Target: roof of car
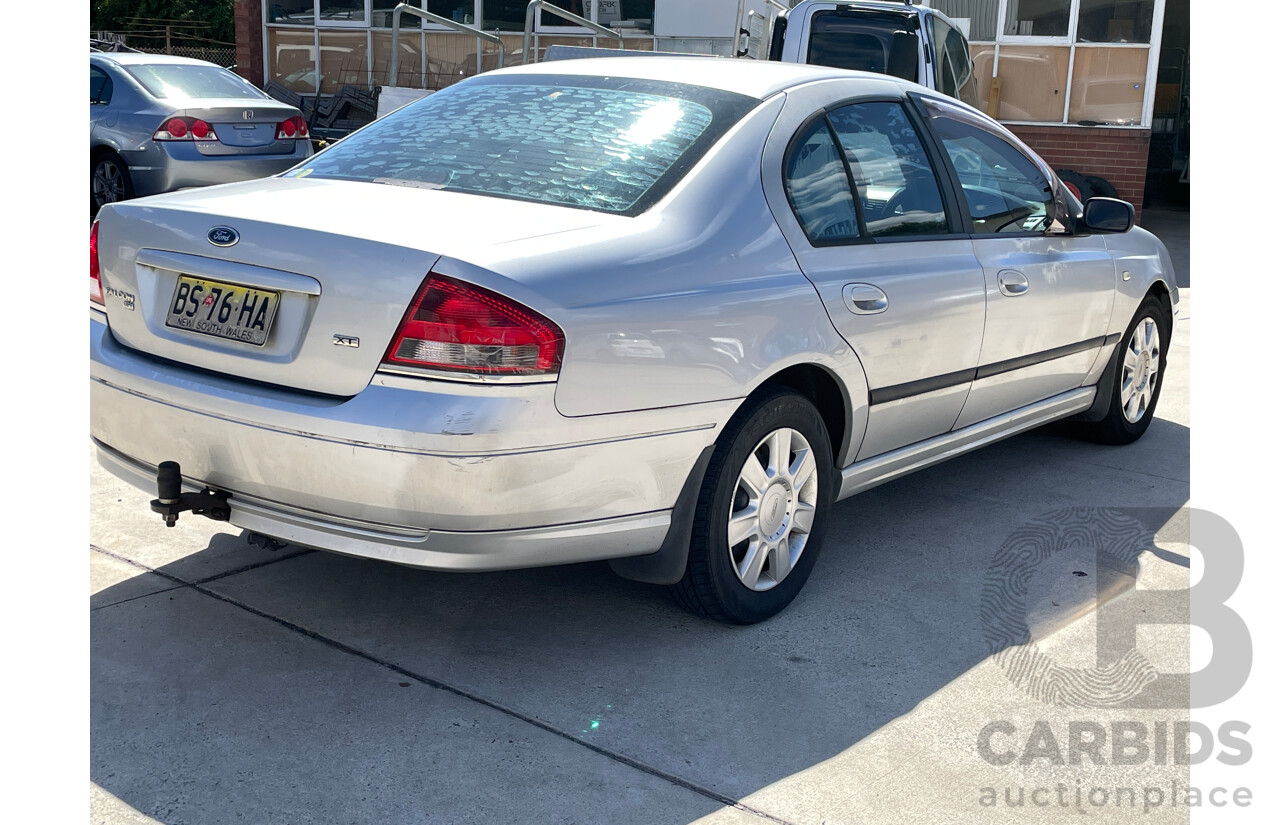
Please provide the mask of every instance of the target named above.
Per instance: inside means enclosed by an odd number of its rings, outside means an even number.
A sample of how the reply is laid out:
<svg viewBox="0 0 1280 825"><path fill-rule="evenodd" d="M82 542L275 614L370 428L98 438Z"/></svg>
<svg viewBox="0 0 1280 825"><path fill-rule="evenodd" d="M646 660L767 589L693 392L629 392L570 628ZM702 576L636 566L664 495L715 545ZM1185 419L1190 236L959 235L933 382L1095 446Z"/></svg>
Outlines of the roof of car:
<svg viewBox="0 0 1280 825"><path fill-rule="evenodd" d="M158 54L131 52L98 52L90 51L90 57L102 60L109 61L122 65L143 65L168 64L201 65L205 66L216 65L206 61L183 57Z"/></svg>
<svg viewBox="0 0 1280 825"><path fill-rule="evenodd" d="M801 84L826 79L848 79L860 77L873 81L907 83L891 76L806 64L696 56L646 56L590 58L550 61L527 66L518 66L487 72L486 76L510 74L537 74L635 78L681 83L718 89L761 99Z"/></svg>

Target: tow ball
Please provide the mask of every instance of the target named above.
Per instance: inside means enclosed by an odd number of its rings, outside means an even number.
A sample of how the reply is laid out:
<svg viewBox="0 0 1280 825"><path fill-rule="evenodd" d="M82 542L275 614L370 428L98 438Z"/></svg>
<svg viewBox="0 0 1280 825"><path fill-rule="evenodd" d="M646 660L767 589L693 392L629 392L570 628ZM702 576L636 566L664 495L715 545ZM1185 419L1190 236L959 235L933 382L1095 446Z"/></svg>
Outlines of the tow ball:
<svg viewBox="0 0 1280 825"><path fill-rule="evenodd" d="M159 464L157 471L158 498L150 502L150 506L153 511L162 515L167 527L174 527L180 512L189 511L196 515L202 515L216 521L228 521L231 513L227 493L218 492L206 487L202 492L182 493L182 478L179 462L166 461Z"/></svg>

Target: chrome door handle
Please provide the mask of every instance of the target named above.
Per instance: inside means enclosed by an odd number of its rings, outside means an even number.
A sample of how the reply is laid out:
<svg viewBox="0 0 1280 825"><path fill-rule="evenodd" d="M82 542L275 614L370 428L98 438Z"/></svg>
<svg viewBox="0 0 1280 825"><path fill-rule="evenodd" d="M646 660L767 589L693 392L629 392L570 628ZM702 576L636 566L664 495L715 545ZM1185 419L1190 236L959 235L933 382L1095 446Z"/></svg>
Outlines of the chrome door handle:
<svg viewBox="0 0 1280 825"><path fill-rule="evenodd" d="M846 284L843 289L843 299L848 310L855 314L869 315L884 312L888 306L888 297L880 288L867 284Z"/></svg>
<svg viewBox="0 0 1280 825"><path fill-rule="evenodd" d="M1026 293L1029 288L1029 282L1026 276L1019 272L1012 270L1004 270L998 273L997 279L1001 293L1010 297L1016 297Z"/></svg>

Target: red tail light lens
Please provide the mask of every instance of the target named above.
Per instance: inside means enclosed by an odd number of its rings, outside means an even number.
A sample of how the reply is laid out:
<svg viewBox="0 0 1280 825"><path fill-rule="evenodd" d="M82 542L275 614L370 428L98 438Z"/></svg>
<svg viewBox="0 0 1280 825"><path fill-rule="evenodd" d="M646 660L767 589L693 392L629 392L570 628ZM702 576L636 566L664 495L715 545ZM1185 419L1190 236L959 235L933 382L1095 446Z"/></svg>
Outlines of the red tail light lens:
<svg viewBox="0 0 1280 825"><path fill-rule="evenodd" d="M283 140L299 138L306 138L308 134L308 129L306 121L302 116L296 116L277 124L276 140Z"/></svg>
<svg viewBox="0 0 1280 825"><path fill-rule="evenodd" d="M98 231L99 225L96 220L91 226L90 245L90 296L91 302L104 305L103 291L100 279L100 272L98 250Z"/></svg>
<svg viewBox="0 0 1280 825"><path fill-rule="evenodd" d="M172 117L163 122L153 135L153 140L162 141L196 140L205 141L219 141L212 125L202 120L188 117Z"/></svg>
<svg viewBox="0 0 1280 825"><path fill-rule="evenodd" d="M432 273L424 281L384 357L384 364L493 375L538 375L558 372L564 347L564 334L553 322L519 303L483 288Z"/></svg>

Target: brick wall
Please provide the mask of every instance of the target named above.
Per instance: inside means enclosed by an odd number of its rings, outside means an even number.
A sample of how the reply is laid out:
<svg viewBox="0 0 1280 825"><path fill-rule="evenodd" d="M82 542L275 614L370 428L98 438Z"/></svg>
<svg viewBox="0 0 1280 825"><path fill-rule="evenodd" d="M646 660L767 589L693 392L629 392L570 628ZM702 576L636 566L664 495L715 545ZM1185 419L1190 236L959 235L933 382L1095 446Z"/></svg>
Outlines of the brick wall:
<svg viewBox="0 0 1280 825"><path fill-rule="evenodd" d="M1116 188L1119 197L1134 204L1140 221L1144 195L1150 134L1148 130L1079 127L1053 127L1008 125L1011 130L1056 170L1070 169L1082 174L1103 177Z"/></svg>
<svg viewBox="0 0 1280 825"><path fill-rule="evenodd" d="M264 84L262 9L261 0L235 0L236 72L250 82L260 87Z"/></svg>

